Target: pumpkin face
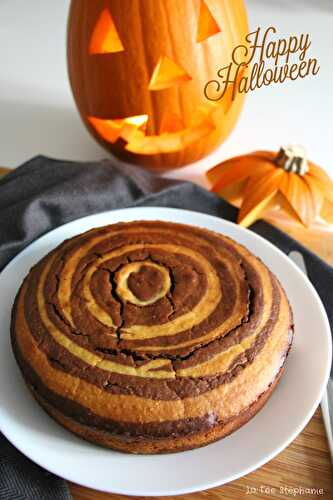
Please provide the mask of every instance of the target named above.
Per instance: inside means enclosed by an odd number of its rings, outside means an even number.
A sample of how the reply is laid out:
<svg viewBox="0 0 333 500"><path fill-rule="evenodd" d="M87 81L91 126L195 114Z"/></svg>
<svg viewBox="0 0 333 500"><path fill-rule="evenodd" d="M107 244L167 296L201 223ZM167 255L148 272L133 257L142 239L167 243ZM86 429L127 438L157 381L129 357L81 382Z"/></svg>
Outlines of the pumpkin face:
<svg viewBox="0 0 333 500"><path fill-rule="evenodd" d="M232 48L243 43L248 30L245 9L242 0L72 0L68 28L68 58L69 74L73 92L80 113L85 123L94 136L114 154L127 161L159 169L174 168L201 158L223 141L233 128L242 106L244 94L237 94L233 102L231 92L226 92L221 101L211 102L204 96L204 88L207 82L216 78L218 69L230 63Z"/></svg>

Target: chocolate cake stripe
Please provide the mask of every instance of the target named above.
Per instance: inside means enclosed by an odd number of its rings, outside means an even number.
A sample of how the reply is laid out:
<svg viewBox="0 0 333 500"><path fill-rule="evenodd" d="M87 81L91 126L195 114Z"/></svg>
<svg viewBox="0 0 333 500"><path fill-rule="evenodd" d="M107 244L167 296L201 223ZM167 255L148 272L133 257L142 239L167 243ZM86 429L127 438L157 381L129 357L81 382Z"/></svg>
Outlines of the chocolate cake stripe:
<svg viewBox="0 0 333 500"><path fill-rule="evenodd" d="M57 357L62 362L55 365L57 369L67 369L63 364L65 361L74 367L75 375L99 386L106 387L108 391L115 392L119 394L136 394L144 397L168 399L175 399L175 393L184 397L191 395L192 384L178 378L172 382L172 388L163 380L159 380L146 382L143 377L135 377L122 374L109 374L100 368L91 366L82 361L79 368L78 361L63 348L58 345L57 352ZM257 351L262 348L266 338L273 326L278 314L278 305L275 300L269 318L262 330L257 329L255 336L256 340L253 344L249 342L254 337L253 333L250 337L244 337L247 344L246 348L253 348L254 343L257 347ZM232 363L228 366L228 372L224 373L224 366L222 357L220 369L217 373L219 377L213 381L211 377L203 377L199 392L197 388L197 393L201 393L208 390L212 387L230 380L235 374L230 370ZM236 368L246 365L248 362L245 356L245 361L238 355L232 360ZM45 352L49 355L51 354L47 348L49 341L53 341L51 336L48 342L44 342L40 347ZM275 289L273 295L279 297L278 288L274 279L273 284ZM176 375L181 376L183 370L179 370ZM195 376L195 373L191 373L191 366L189 376ZM224 353L229 361L228 351ZM254 357L251 351L251 363ZM262 327L262 320L258 325ZM246 350L242 352L246 355ZM211 361L215 361L215 356ZM169 360L163 360L167 363ZM202 375L199 370L199 375Z"/></svg>
<svg viewBox="0 0 333 500"><path fill-rule="evenodd" d="M168 249L174 253L188 254L201 261L200 264L206 266L207 275L210 280L207 293L202 300L195 308L174 320L169 321L167 324L160 324L155 326L137 325L121 329L121 337L122 341L129 340L134 340L135 345L129 347L135 349L141 337L144 341L148 338L164 337L160 340L164 341L166 335L173 336L172 343L177 344L176 334L177 328L186 328L187 330L192 328L208 317L222 299L217 277L213 269L208 262L203 261L200 255L195 256L195 253L188 249L182 249L180 250L176 247L168 245L162 245L161 248ZM95 300L89 288L89 283L94 273L103 262L108 260L114 253L113 253L98 259L98 265L94 264L88 269L84 279L85 303L96 318L109 327L115 327L114 322L107 312L103 310ZM218 335L222 335L239 324L242 319L241 313L237 312L227 318L222 317L223 321L223 326L219 324ZM239 283L235 280L234 285L236 293L240 294L239 287ZM121 255L130 250L126 248L116 252L116 255ZM198 342L197 337L201 337L200 336L199 332L195 335L190 335L195 339L189 343ZM150 350L164 349L158 343ZM155 245L145 245L145 248L154 248ZM129 249L140 248L140 245L130 247ZM238 310L235 303L234 309ZM144 349L148 344L144 343ZM72 316L71 318L71 324L73 324ZM179 332L181 337L183 332ZM242 292L244 296L245 289ZM216 336L216 329L214 333Z"/></svg>
<svg viewBox="0 0 333 500"><path fill-rule="evenodd" d="M176 371L177 376L174 380L153 379L116 373L109 373L97 367L93 367L86 363L77 359L61 346L54 343L52 337L46 335L46 340L39 347L47 356L51 364L54 368L71 374L114 394L133 394L144 398L153 399L172 400L192 396L194 386L197 395L207 392L221 384L230 382L234 376L238 374L240 369L244 369L247 364L254 361L256 356L264 346L267 338L273 329L276 318L279 312L279 307L275 304L271 317L264 326L249 349L234 358L227 371L223 372L223 366L214 376L201 376L199 385L195 385L195 379L191 378L184 378ZM51 355L55 352L57 361Z"/></svg>
<svg viewBox="0 0 333 500"><path fill-rule="evenodd" d="M188 328L190 328L199 323L203 314L205 317L213 311L221 299L221 294L217 276L215 271L209 263L202 260L199 260L203 257L189 249L180 249L173 245L165 245L159 246L164 250L177 254L177 253L186 254L199 261L208 275L208 290L207 294L200 302L195 309L183 316L164 325L152 326L144 325L144 332L141 326L133 326L123 330L123 339L135 337L137 339L144 338L142 339L173 334L184 325ZM113 257L117 257L133 250L137 250L145 248L153 248L157 245L129 245L117 251L108 253L98 260L98 264L93 264L86 273L85 277L84 290L85 295L89 287L89 283L92 275L103 262L109 260Z"/></svg>
<svg viewBox="0 0 333 500"><path fill-rule="evenodd" d="M188 348L191 353L191 346L199 344L202 346L212 341L216 338L223 336L223 330L219 323L215 328L211 329L208 328L208 333L205 335L196 335L194 331L189 330L181 332L183 338L179 340L179 336L175 335L176 336L169 338L170 344L167 338L163 338L164 346L144 343L134 343L132 344L128 343L128 347L134 351L150 353L162 352L178 354L182 355L185 348ZM255 273L258 277L260 272L263 274L267 273L263 267L258 265L254 259L251 261L257 272ZM192 339L187 341L184 338L187 333ZM223 319L224 324L229 323L229 318ZM235 328L229 324L228 332ZM244 257L243 264L248 256L244 253ZM219 315L221 318L221 311L216 311ZM196 343L193 342L192 338L195 338ZM248 321L245 317L243 320ZM208 321L210 318L206 318ZM207 325L205 330L207 331ZM242 322L240 324L241 327Z"/></svg>
<svg viewBox="0 0 333 500"><path fill-rule="evenodd" d="M222 332L220 326L218 326L218 328L213 331L214 335L218 334L219 335L223 334L223 330ZM52 263L50 263L50 267L52 268ZM174 341L177 340L173 338L172 340ZM182 342L181 347L183 344ZM109 334L112 335L112 333ZM151 349L154 350L154 349L155 348ZM175 348L177 345L176 343L176 345ZM144 348L146 347L145 345ZM157 349L156 347L155 349Z"/></svg>
<svg viewBox="0 0 333 500"><path fill-rule="evenodd" d="M105 262L93 275L90 282L90 288L95 300L113 319L118 326L123 323L124 327L136 324L160 324L181 315L183 310L190 310L199 302L207 287L207 281L202 269L199 265L187 257L186 259L177 253L177 262L168 254L159 250L154 252L131 252L120 259L118 258ZM154 303L138 308L138 304L122 303L117 288L117 282L122 279L122 270L134 265L139 268L137 272L131 272L127 279L129 284L133 287L133 280L134 276L139 285L142 272L158 271L159 276L164 275L171 280L170 291L165 290L161 299L156 301L156 293L160 293L163 287L162 283L155 283L156 290L149 298L154 297ZM91 316L84 301L78 299L83 296L82 283L86 267L80 271L80 266L74 275L75 287L72 291L72 314L78 331L86 331L86 326L83 317L99 321ZM184 280L188 281L191 286L191 293L184 292ZM137 289L138 294L144 293L144 287L148 282L140 282L144 285ZM53 266L52 266L47 281L52 280ZM122 288L125 283L119 283ZM100 327L104 326L100 322Z"/></svg>
<svg viewBox="0 0 333 500"><path fill-rule="evenodd" d="M89 231L86 233L77 237L76 246L74 253L67 260L62 271L61 281L59 288L59 295L61 307L68 321L72 324L71 303L72 281L75 271L81 260L90 252L94 253L99 244L115 239L119 235L134 234L132 235L138 234L139 227L130 229L117 229L117 226L121 227L122 223L113 226L112 236L108 231L108 226L99 230L97 229ZM95 255L98 259L98 254Z"/></svg>
<svg viewBox="0 0 333 500"><path fill-rule="evenodd" d="M33 291L34 287L32 286L32 288L26 296L25 302L25 306L28 324L31 326L32 331L35 331L38 327L38 331L42 331L43 336L47 335L55 342L52 336L48 335L46 327L38 319L38 323L36 323L36 317L34 320L35 314L36 316L34 303L32 300L34 297ZM78 335L69 335L69 339L72 340L74 336L74 342L78 342L78 339L85 338L84 336ZM36 273L36 277L32 274L29 284L29 286L33 284L38 275L38 279L40 274L40 273ZM122 364L124 360L124 356L119 356L117 360ZM169 363L169 361L161 358L163 364L163 368L166 368L165 364ZM45 272L46 274L45 264L43 269L42 267L42 273ZM151 371L155 370L157 368L152 368ZM66 327L62 333L65 333ZM34 321L31 323L32 319Z"/></svg>
<svg viewBox="0 0 333 500"><path fill-rule="evenodd" d="M59 330L50 319L47 313L46 305L43 291L45 285L45 281L52 263L52 258L50 262L46 264L41 274L36 293L38 306L42 322L55 340L64 347L72 354L91 365L113 372L123 373L129 375L133 375L156 378L175 378L174 371L163 370L164 365L165 366L171 363L162 359L155 359L144 365L137 368L125 366L120 364L103 358L76 344ZM157 370L160 366L163 369ZM153 372L149 371L154 368Z"/></svg>
<svg viewBox="0 0 333 500"><path fill-rule="evenodd" d="M95 427L96 429L116 435L123 439L130 437L138 438L157 439L172 437L186 436L197 431L204 431L213 427L219 423L216 416L211 412L201 417L196 417L174 420L166 420L162 422L154 422L142 423L135 422L119 421L101 417L77 402L62 396L52 391L43 383L38 375L22 357L16 345L15 348L15 354L18 362L32 390L37 392L40 396L64 415L82 424ZM225 420L229 421L232 417Z"/></svg>
<svg viewBox="0 0 333 500"><path fill-rule="evenodd" d="M136 367L125 368L125 372L122 367L118 368L118 364L122 365L122 363L117 363L113 361L109 362L103 362L102 360L103 365L108 367L115 372L136 376L142 376L154 378L173 378L172 370L170 361L154 360L156 366L149 364L144 365L144 367L140 366L135 374ZM216 373L217 367L219 364L227 371L228 366L232 365L233 359L252 346L250 342L246 340L244 346L240 345L231 349L235 352L228 357L228 353L223 354L219 353L214 361L215 365L210 362L204 363L204 367L200 366L193 369L184 368L186 370L180 368L179 375L184 376L208 376ZM95 366L94 363L100 363L100 358L97 360L94 352L82 359L84 360L92 358L92 366ZM213 333L220 336L221 334L221 330L219 326ZM81 354L87 351L82 349L80 351L75 347L74 352L78 355L79 351ZM254 341L256 335L252 335L252 340ZM131 370L131 374L125 373ZM41 290L44 286L40 284ZM49 264L52 269L52 262ZM48 270L44 270L45 272L46 275Z"/></svg>
<svg viewBox="0 0 333 500"><path fill-rule="evenodd" d="M209 429L216 423L213 415L209 414L202 417L197 417L186 419L180 419L176 421L153 422L143 423L120 421L105 418L93 413L84 406L72 400L62 396L52 391L43 383L38 375L21 356L16 349L17 360L30 386L34 390L50 404L54 407L58 408L64 415L76 421L119 436L124 438L133 437L141 438L146 437L159 439L164 437L175 436L185 436L200 429L201 430Z"/></svg>
<svg viewBox="0 0 333 500"><path fill-rule="evenodd" d="M198 363L193 366L188 366L184 368L178 368L176 371L177 375L185 377L202 377L222 373L227 370L232 364L235 358L239 356L253 346L258 335L269 321L275 321L276 317L274 309L279 307L279 300L276 299L279 294L277 286L273 284L271 276L267 269L263 269L261 273L261 290L264 290L261 305L260 317L256 325L251 332L252 323L248 325L248 333L244 338L242 335L242 326L238 327L234 333L235 336L240 335L239 342L232 346L226 351L220 352L201 363ZM251 323L251 315L249 320Z"/></svg>
<svg viewBox="0 0 333 500"><path fill-rule="evenodd" d="M96 235L91 241L89 240L78 247L74 254L69 257L62 270L61 281L59 288L59 295L61 298L61 303L68 320L70 317L70 300L71 288L70 284L76 269L82 259L86 256L89 251L96 251L96 249L100 243L109 240L115 239L117 235L125 235L127 238L132 235L140 238L142 246L148 244L144 239L145 233L138 233L138 229L118 230L115 228L112 233L112 239L110 234L105 235L104 232L100 235ZM161 230L157 234L152 232L151 237L158 236L160 239L163 234L167 237L167 241L171 241L174 239L174 235L171 231ZM193 238L187 240L182 233L181 239L188 244L190 248L193 248ZM207 248L207 242L203 239L197 238L197 240L201 245L205 245ZM150 234L144 224L142 224L148 235ZM123 250L119 248L120 256ZM117 252L117 247L113 250ZM215 251L213 247L209 249ZM204 255L204 252L201 256L201 259ZM220 259L221 255L217 254Z"/></svg>
<svg viewBox="0 0 333 500"><path fill-rule="evenodd" d="M61 347L70 354L95 369L107 370L109 372L140 377L163 378L174 378L174 374L169 372L170 366L170 360L163 358L155 359L147 362L144 366L134 367L126 365L123 366L116 362L105 360L103 362L102 358L98 358L94 353L83 349L75 344L71 339L60 332L55 328L44 313L42 317L47 328L44 333L44 338L46 334L50 341L56 345ZM230 364L232 360L228 354L228 351L224 350L221 354L227 358ZM258 332L248 338L252 340L257 336ZM223 368L223 360L221 360L221 368ZM168 372L164 373L165 368L168 368ZM223 373L223 369L221 369L219 373ZM48 330L51 334L47 334ZM158 368L163 368L163 371Z"/></svg>
<svg viewBox="0 0 333 500"><path fill-rule="evenodd" d="M234 345L242 340L251 333L260 331L260 327L264 322L262 318L264 312L266 317L273 297L274 304L276 301L276 294L277 296L275 281L271 276L267 269L262 269L262 279L265 278L263 283L259 276L249 264L246 264L247 271L251 277L250 284L252 283L256 291L255 299L251 307L253 308L250 320L239 329L230 334L226 338L214 343L216 347L210 344L209 349L203 348L200 349L184 361L176 361L177 368L197 365L198 354L200 354L199 363L205 362L215 355L219 355L221 351L225 351L228 346ZM264 299L261 290L263 286L267 287L267 291L269 292L270 288L270 281L271 279L272 293L272 297L267 294ZM203 354L209 351L210 353L208 356ZM223 363L223 356L219 361ZM261 314L261 323L259 322ZM195 360L194 364L192 360Z"/></svg>
<svg viewBox="0 0 333 500"><path fill-rule="evenodd" d="M77 344L59 330L50 319L47 313L46 305L43 291L44 291L45 282L52 260L52 258L45 266L41 274L36 293L36 298L41 319L46 328L55 340L65 348L72 354L85 361L91 365L96 366L109 371L116 371L127 374L157 378L173 378L175 373L162 370L155 370L166 365L165 360L161 359L152 360L141 367L136 368L123 365L106 359L93 353L81 346ZM154 372L150 373L151 368L154 368Z"/></svg>
<svg viewBox="0 0 333 500"><path fill-rule="evenodd" d="M60 372L52 367L32 336L27 333L28 330L19 297L15 324L16 340L19 351L31 353L28 364L33 366L38 376L43 379L49 390L65 398L74 399L90 411L101 417L122 421L122 411L123 405L127 400L132 409L131 421L140 423L149 422L160 422L164 420L182 420L185 408L187 418L203 417L211 412L212 407L217 420L229 418L256 399L260 394L266 390L272 378L272 373L277 375L290 342L288 331L290 320L289 306L285 297L281 292L281 309L274 327L274 335L269 336L263 348L252 363L239 373L237 377L228 384L222 385L203 395L174 401L156 401L133 396L113 395L99 389L73 376ZM229 395L238 390L238 397L236 401ZM249 385L247 381L256 379L256 385ZM65 413L65 408L59 408Z"/></svg>

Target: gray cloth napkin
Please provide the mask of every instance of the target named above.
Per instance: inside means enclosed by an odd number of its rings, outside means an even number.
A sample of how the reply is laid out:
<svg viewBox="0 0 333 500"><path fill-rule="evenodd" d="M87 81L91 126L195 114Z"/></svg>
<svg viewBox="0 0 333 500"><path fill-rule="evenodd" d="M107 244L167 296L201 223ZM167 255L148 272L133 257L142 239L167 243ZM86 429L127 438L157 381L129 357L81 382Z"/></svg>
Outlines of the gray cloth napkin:
<svg viewBox="0 0 333 500"><path fill-rule="evenodd" d="M119 208L138 206L162 206L181 208L211 214L234 222L238 211L225 201L204 189L190 182L164 179L139 168L126 165L120 168L113 165L111 159L99 162L81 163L57 160L38 156L15 170L0 181L0 269L6 265L16 254L41 235L60 225L83 216ZM71 498L65 482L35 465L23 456L0 434L0 500L7 500L59 500ZM259 221L250 228L270 241L287 254L294 249L300 251L305 259L310 279L316 288L325 306L332 328L333 322L333 269L312 253L283 233L265 222Z"/></svg>
<svg viewBox="0 0 333 500"><path fill-rule="evenodd" d="M70 500L71 498L67 484L64 480L52 474L35 464L15 449L4 436L0 434L0 500Z"/></svg>

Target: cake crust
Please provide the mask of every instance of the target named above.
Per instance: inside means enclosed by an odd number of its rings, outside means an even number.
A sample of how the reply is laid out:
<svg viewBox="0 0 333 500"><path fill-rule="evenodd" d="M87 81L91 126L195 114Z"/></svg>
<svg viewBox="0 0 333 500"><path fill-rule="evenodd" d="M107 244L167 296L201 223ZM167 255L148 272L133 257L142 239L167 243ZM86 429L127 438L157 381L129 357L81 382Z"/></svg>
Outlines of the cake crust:
<svg viewBox="0 0 333 500"><path fill-rule="evenodd" d="M68 430L88 441L101 446L114 449L123 452L141 454L150 454L173 453L183 451L187 451L196 448L202 447L217 441L227 436L238 429L249 421L262 408L273 392L281 377L284 369L283 366L275 380L267 390L249 407L236 417L227 422L219 423L211 429L199 431L190 435L175 438L173 437L151 440L146 440L135 438L126 438L111 434L85 425L65 416L49 404L31 387L29 387L30 391L38 402L53 419Z"/></svg>
<svg viewBox="0 0 333 500"><path fill-rule="evenodd" d="M12 317L12 343L15 356L27 384L42 407L63 426L86 439L111 448L134 453L153 453L170 452L198 447L221 438L237 429L255 415L267 400L278 382L292 341L293 318L286 295L277 279L260 260L243 247L229 238L207 230L185 225L155 221L139 221L117 224L92 230L65 242L47 256L30 271L17 296Z"/></svg>

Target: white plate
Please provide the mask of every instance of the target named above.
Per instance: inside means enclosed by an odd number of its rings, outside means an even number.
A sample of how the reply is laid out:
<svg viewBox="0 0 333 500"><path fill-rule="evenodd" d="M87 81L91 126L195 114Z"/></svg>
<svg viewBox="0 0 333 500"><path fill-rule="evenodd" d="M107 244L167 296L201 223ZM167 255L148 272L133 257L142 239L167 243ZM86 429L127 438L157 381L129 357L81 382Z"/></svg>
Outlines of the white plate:
<svg viewBox="0 0 333 500"><path fill-rule="evenodd" d="M124 209L90 216L67 224L42 237L27 248L10 263L0 276L0 428L9 440L28 457L50 471L69 480L94 489L131 495L152 496L183 494L213 487L238 478L261 466L283 450L302 430L313 414L321 399L328 376L331 362L331 334L325 310L316 292L310 283L290 260L274 246L255 234L234 224L215 217L188 211L154 207ZM229 437L201 449L168 455L150 456L136 456L115 452L87 443L63 429L44 413L30 395L23 382L11 351L9 335L10 317L13 300L22 280L32 265L65 239L92 228L120 221L141 220L157 219L191 224L221 232L243 244L262 259L276 274L285 288L295 314L295 334L294 343L288 359L284 376L266 405L251 421Z"/></svg>

